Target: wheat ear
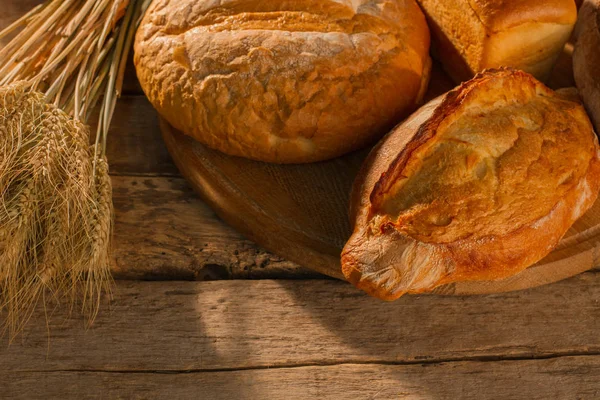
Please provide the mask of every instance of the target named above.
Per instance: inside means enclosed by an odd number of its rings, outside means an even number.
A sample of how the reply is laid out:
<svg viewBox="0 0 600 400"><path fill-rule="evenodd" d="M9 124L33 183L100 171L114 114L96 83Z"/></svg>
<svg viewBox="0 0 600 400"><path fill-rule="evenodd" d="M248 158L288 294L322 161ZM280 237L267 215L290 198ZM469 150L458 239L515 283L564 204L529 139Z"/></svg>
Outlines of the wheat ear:
<svg viewBox="0 0 600 400"><path fill-rule="evenodd" d="M113 223L112 192L106 156L106 146L109 127L121 89L125 67L135 30L150 0L50 0L31 11L0 33L0 39L16 32L13 39L0 50L0 314L5 314L6 328L13 338L29 319L39 299L50 299L56 302L81 300L82 309L92 321L99 309L102 294L110 291L111 278L109 269L111 234ZM95 140L91 138L89 126L85 125L96 103L102 104Z"/></svg>

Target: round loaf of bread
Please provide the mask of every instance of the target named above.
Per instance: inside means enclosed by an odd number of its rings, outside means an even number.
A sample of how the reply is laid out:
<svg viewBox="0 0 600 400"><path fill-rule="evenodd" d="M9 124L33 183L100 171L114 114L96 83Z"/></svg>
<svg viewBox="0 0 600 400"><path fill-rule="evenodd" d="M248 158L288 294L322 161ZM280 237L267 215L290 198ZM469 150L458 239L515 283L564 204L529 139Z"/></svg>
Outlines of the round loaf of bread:
<svg viewBox="0 0 600 400"><path fill-rule="evenodd" d="M228 154L276 163L303 163L332 158L361 147L377 139L414 109L424 94L429 78L429 32L424 16L414 0L304 0L292 1L270 0L155 0L144 17L135 39L135 64L140 83L147 96L160 115L176 128L209 146Z"/></svg>
<svg viewBox="0 0 600 400"><path fill-rule="evenodd" d="M595 125L596 130L600 132L600 0L585 0L581 7L575 31L576 42L573 55L573 71L577 87L583 99L587 109Z"/></svg>
<svg viewBox="0 0 600 400"><path fill-rule="evenodd" d="M352 208L354 231L342 252L342 270L348 280L373 295L390 301L404 294L429 291L440 285L460 281L501 279L515 274L540 260L553 249L572 224L592 206L600 188L600 149L590 121L583 107L569 96L554 92L525 72L504 69L488 71L424 106L382 140L369 156L355 183Z"/></svg>

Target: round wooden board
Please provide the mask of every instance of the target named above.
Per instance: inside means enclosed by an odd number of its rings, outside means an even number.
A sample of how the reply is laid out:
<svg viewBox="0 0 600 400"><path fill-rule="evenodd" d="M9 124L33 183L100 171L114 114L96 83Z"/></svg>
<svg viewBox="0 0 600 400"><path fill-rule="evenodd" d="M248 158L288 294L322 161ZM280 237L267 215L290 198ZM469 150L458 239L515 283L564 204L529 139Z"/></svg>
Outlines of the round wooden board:
<svg viewBox="0 0 600 400"><path fill-rule="evenodd" d="M368 149L325 162L299 165L275 165L229 156L213 150L178 132L162 120L161 128L167 147L177 166L193 187L221 218L257 243L274 253L329 276L342 279L339 257L343 246L351 232L347 214L350 190L355 176L368 153ZM558 281L586 271L598 264L600 243L600 200L568 232L555 250L539 263L510 278L492 282L462 282L437 288L436 293L461 295L495 293L529 288ZM565 52L549 85L555 88L569 86L572 81L569 55ZM453 85L437 65L434 70L427 98L431 99L450 89Z"/></svg>

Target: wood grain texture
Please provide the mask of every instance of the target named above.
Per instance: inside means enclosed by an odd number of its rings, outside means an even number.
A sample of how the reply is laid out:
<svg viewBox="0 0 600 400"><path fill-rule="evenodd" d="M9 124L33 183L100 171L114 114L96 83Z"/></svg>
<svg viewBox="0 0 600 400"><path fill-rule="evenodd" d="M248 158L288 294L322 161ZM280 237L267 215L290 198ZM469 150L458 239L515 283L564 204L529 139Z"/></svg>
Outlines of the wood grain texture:
<svg viewBox="0 0 600 400"><path fill-rule="evenodd" d="M213 400L248 399L286 400L291 399L399 399L473 400L496 399L597 399L600 395L600 357L564 357L564 358L533 361L520 360L497 362L460 362L418 365L368 365L346 364L342 365L213 372L184 371L174 374L136 372L31 372L23 373L9 372L0 376L0 382L5 398L31 400L53 398L96 399L209 399Z"/></svg>
<svg viewBox="0 0 600 400"><path fill-rule="evenodd" d="M91 329L83 330L84 322L76 312L70 318L62 309L51 315L48 335L41 310L36 316L37 320L8 348L0 340L0 377L6 372L43 371L210 371L339 364L343 363L400 364L511 359L529 359L566 356L591 356L600 354L600 274L589 272L559 283L518 292L481 296L407 296L394 303L386 303L369 297L345 283L331 280L287 281L283 280L190 282L118 282L110 309L105 306Z"/></svg>
<svg viewBox="0 0 600 400"><path fill-rule="evenodd" d="M41 309L22 337L8 347L0 341L0 386L3 398L166 398L249 399L326 398L374 398L447 399L598 398L600 371L600 274L589 272L556 284L514 293L465 297L439 296L410 296L388 304L369 297L338 281L305 281L127 282L119 282L110 312L105 307L93 327L85 331L81 318L58 311L51 316L48 338Z"/></svg>
<svg viewBox="0 0 600 400"><path fill-rule="evenodd" d="M228 223L259 244L285 258L333 277L342 278L339 260L342 247L351 233L347 215L350 191L356 174L368 151L362 151L325 162L300 165L274 165L228 156L207 147L173 129L161 120L163 136L176 165L203 199ZM513 277L493 282L459 282L436 289L436 293L453 294L479 294L518 290L555 282L577 274L600 264L600 201L570 229L553 253L535 265ZM572 84L571 47L567 46L549 84L556 88ZM434 65L432 81L426 98L431 99L453 87L451 81Z"/></svg>
<svg viewBox="0 0 600 400"><path fill-rule="evenodd" d="M223 223L205 203L199 200L182 177L123 176L113 176L113 200L115 208L115 222L112 270L116 279L174 279L199 280L254 278L319 278L318 273L268 253Z"/></svg>

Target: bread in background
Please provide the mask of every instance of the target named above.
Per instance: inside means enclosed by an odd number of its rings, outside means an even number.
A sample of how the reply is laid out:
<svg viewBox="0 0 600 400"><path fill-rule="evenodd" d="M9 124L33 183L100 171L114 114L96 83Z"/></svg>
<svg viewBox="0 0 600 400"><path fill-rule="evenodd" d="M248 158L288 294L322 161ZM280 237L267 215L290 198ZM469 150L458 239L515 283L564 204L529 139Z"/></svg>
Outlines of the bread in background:
<svg viewBox="0 0 600 400"><path fill-rule="evenodd" d="M510 69L487 71L422 107L381 141L371 152L355 182L351 202L351 216L355 230L342 251L342 270L347 279L358 287L379 298L392 301L405 293L428 292L440 285L462 281L502 279L514 275L538 261L552 251L573 223L593 205L600 188L600 149L590 121L583 107L572 99L572 94L554 92L528 74Z"/></svg>
<svg viewBox="0 0 600 400"><path fill-rule="evenodd" d="M523 70L543 81L548 79L556 60L570 36L577 17L577 10L575 0L417 0L427 17L431 31L434 56L439 58L445 69L457 83L470 79L477 73L487 68L495 68L505 66Z"/></svg>
<svg viewBox="0 0 600 400"><path fill-rule="evenodd" d="M228 154L277 163L304 163L332 158L362 147L376 140L417 107L426 89L431 63L429 56L430 37L425 18L415 0L359 0L351 2L332 0L265 1L247 0L198 1L194 0L154 0L141 24L135 41L135 64L141 85L152 104L171 125L207 145Z"/></svg>

